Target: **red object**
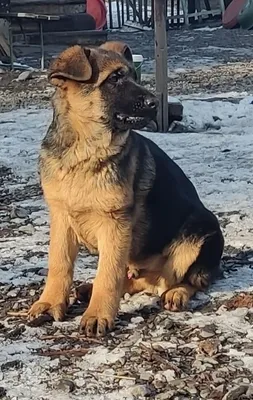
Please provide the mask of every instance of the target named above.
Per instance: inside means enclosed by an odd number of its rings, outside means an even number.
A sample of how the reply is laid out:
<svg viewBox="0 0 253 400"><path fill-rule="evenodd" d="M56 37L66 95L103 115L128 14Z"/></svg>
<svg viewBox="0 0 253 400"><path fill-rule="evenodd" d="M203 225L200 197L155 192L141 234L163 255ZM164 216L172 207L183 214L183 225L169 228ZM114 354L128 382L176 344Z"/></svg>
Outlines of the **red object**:
<svg viewBox="0 0 253 400"><path fill-rule="evenodd" d="M105 25L107 21L107 9L104 0L86 0L86 12L92 16L95 20L96 24L96 30L102 30Z"/></svg>
<svg viewBox="0 0 253 400"><path fill-rule="evenodd" d="M226 9L223 15L222 21L223 23L224 28L231 29L235 27L238 23L238 16L245 3L246 0L233 0Z"/></svg>

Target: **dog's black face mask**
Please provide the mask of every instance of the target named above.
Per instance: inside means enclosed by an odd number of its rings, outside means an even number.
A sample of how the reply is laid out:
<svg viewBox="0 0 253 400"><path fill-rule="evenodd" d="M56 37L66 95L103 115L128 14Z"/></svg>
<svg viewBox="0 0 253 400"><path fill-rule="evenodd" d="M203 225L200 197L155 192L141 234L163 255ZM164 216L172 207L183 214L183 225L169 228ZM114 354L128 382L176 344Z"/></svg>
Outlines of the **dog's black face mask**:
<svg viewBox="0 0 253 400"><path fill-rule="evenodd" d="M108 78L104 81L100 87L101 93L107 107L106 113L109 117L111 127L114 132L120 131L124 131L128 129L143 129L151 120L155 121L158 107L158 101L156 97L142 86L136 83L136 74L133 67L123 67L111 73Z"/></svg>

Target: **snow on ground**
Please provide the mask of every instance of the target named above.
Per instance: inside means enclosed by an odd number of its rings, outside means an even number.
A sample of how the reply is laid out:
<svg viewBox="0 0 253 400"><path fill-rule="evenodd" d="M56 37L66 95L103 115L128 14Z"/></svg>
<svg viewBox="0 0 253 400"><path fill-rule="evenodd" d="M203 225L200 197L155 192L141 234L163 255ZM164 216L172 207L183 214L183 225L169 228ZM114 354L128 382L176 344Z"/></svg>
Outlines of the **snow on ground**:
<svg viewBox="0 0 253 400"><path fill-rule="evenodd" d="M183 99L185 133L164 134L152 133L142 133L152 139L178 163L195 184L204 203L218 215L222 223L226 244L238 249L253 249L253 212L252 208L253 190L253 97L246 96L236 102L237 95L233 94L233 101L216 100L211 102L204 99ZM127 355L136 350L143 340L143 334L137 330L144 318L134 316L125 329L134 329L125 341L108 348L103 344L92 349L92 353L76 361L75 366L63 367L58 371L60 361L38 356L34 352L46 344L39 338L48 331L44 327L34 328L26 327L21 336L14 341L2 337L0 328L0 366L0 388L7 389L8 399L15 400L42 399L46 400L89 399L124 399L145 398L145 389L135 380L119 379L119 384L114 384L115 378L101 378L102 372L110 376L115 374L114 365L128 366ZM8 284L15 298L15 288L35 282L41 282L46 272L48 240L48 213L41 196L29 196L29 192L24 198L14 204L29 212L29 224L24 224L22 217L16 217L11 221L17 225L13 229L14 235L0 236L0 287L6 288ZM41 140L45 133L52 114L50 110L41 110L30 108L0 114L0 166L10 167L16 178L3 183L7 193L22 193L25 185L34 185L38 182L37 169L38 154ZM253 372L253 354L238 350L238 343L245 343L252 347L253 331L251 323L246 320L248 310L244 308L228 311L221 307L216 311L204 314L200 311L175 314L171 313L164 314L167 320L188 326L192 329L201 329L207 325L215 324L218 337L233 337L236 346L226 344L231 362ZM197 296L195 303L219 300L231 297L235 291L253 291L253 272L250 259L248 264L229 272L210 289L209 293ZM93 278L95 274L95 261L93 257L82 254L77 263L75 279L81 280ZM146 305L150 307L156 305L156 300L145 295L138 295L123 301L121 311L125 313L134 313ZM59 394L59 390L53 386L63 377L72 379L77 389L72 393ZM54 323L53 328L61 330L78 330L79 315L70 322ZM147 345L161 340L167 329L161 325L153 333ZM23 365L19 368L7 368L5 364L17 360ZM9 221L5 217L0 223L1 230L8 228ZM48 347L52 349L60 348L53 341L47 341ZM6 330L13 322L8 319L1 322ZM178 346L178 342L172 343L163 339L163 346ZM188 345L195 347L197 339ZM5 208L0 216L4 217ZM175 372L170 369L172 377ZM143 372L148 373L144 366Z"/></svg>

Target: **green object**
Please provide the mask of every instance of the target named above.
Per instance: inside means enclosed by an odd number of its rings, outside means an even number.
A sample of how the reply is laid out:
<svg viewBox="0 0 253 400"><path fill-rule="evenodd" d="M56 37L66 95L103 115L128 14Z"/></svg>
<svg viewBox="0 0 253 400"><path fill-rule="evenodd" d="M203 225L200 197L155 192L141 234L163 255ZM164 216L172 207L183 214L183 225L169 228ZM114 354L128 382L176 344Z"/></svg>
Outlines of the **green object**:
<svg viewBox="0 0 253 400"><path fill-rule="evenodd" d="M247 0L245 3L238 16L238 22L243 29L251 29L253 26L253 1L251 0Z"/></svg>
<svg viewBox="0 0 253 400"><path fill-rule="evenodd" d="M141 83L141 70L143 62L143 56L141 55L133 54L132 57L133 57L133 61L135 68L137 76L137 82L140 83Z"/></svg>

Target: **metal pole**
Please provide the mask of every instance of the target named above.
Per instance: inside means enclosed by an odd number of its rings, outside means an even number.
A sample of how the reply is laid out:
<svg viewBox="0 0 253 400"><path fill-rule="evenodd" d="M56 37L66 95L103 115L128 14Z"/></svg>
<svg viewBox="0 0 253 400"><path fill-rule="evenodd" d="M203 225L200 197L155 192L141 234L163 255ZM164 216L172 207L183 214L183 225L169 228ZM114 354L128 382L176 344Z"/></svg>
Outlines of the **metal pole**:
<svg viewBox="0 0 253 400"><path fill-rule="evenodd" d="M159 132L168 132L169 125L168 120L168 78L167 55L167 42L166 21L167 11L165 5L167 0L154 0L154 11L155 33L155 47L156 69L156 90L160 105L157 119Z"/></svg>

